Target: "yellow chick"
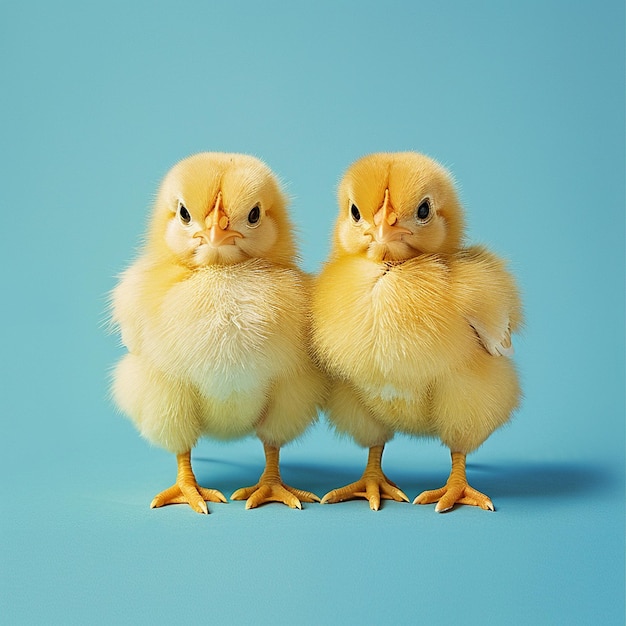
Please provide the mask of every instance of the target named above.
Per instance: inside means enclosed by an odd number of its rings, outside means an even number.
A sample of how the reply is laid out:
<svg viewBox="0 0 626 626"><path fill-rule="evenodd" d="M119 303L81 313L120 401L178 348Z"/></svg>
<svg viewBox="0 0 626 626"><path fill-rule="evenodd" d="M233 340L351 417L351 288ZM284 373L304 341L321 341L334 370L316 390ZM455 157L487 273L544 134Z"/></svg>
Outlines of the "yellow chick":
<svg viewBox="0 0 626 626"><path fill-rule="evenodd" d="M447 511L458 502L495 510L490 499L468 485L465 467L466 455L479 447L496 428L506 423L521 397L517 375L511 360L511 333L521 325L521 306L516 285L500 259L482 247L463 246L464 217L450 174L434 160L417 153L381 153L363 157L348 169L338 189L339 210L331 254L315 284L313 298L314 343L319 360L334 379L325 411L338 432L351 435L359 445L370 448L368 462L361 480L325 495L321 502L337 502L356 497L368 498L371 509L378 510L381 498L409 501L405 494L383 474L381 466L383 447L396 431L415 436L438 437L451 451L452 469L445 487L421 493L413 503L435 503L437 512Z"/></svg>
<svg viewBox="0 0 626 626"><path fill-rule="evenodd" d="M247 499L246 509L273 500L301 509L301 502L320 501L314 494L284 485L279 472L279 448L301 434L315 418L325 392L326 380L308 353L310 279L296 267L296 250L284 196L272 171L257 158L240 154L200 153L178 162L165 177L157 196L143 251L137 260L124 272L112 296L113 321L119 326L127 351L114 372L112 396L145 438L177 455L178 470L176 484L155 496L151 507L187 502L198 513L209 513L205 501L226 502L221 491L199 487L191 467L191 449L202 435L228 441L255 432L264 444L266 467L257 485L235 491L232 499Z"/></svg>

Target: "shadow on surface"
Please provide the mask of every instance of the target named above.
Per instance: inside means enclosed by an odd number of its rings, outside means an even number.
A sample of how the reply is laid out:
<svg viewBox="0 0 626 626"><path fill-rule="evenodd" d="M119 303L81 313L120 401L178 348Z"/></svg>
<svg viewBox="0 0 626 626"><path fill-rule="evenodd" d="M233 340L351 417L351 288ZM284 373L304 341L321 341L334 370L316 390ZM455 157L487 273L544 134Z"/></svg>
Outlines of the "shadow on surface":
<svg viewBox="0 0 626 626"><path fill-rule="evenodd" d="M512 463L488 465L484 464L467 464L469 482L473 479L491 496L498 497L531 498L576 497L583 495L598 495L606 493L616 488L620 481L618 468L589 463L528 462L530 463Z"/></svg>
<svg viewBox="0 0 626 626"><path fill-rule="evenodd" d="M532 462L524 463L508 463L479 464L467 463L467 473L470 484L493 498L568 498L589 495L597 496L612 491L622 483L618 468L589 463ZM292 486L309 490L321 496L330 490L357 480L361 476L364 466L282 462L281 469L283 480ZM193 458L197 468L197 477L200 483L214 486L216 478L227 495L245 484L255 484L263 469L262 463L244 463L204 457ZM423 490L436 488L445 484L448 470L440 471L400 468L396 467L383 467L386 473L411 499Z"/></svg>

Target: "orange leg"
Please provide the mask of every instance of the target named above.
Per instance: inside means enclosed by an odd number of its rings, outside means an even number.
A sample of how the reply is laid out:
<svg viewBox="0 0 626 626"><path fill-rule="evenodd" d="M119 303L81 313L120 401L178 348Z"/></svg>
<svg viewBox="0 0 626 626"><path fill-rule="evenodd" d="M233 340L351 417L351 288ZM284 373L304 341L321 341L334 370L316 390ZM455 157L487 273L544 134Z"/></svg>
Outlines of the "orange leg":
<svg viewBox="0 0 626 626"><path fill-rule="evenodd" d="M155 508L170 504L174 504L187 503L194 510L199 513L208 514L208 509L205 501L216 502L226 502L226 499L222 493L213 489L207 489L199 486L191 467L191 452L189 451L184 453L177 455L178 470L176 483L171 487L158 494L153 500L151 504L151 508Z"/></svg>
<svg viewBox="0 0 626 626"><path fill-rule="evenodd" d="M382 470L381 463L384 445L370 447L366 468L360 480L338 489L332 490L323 497L322 503L335 503L356 498L363 498L368 499L371 510L379 510L381 498L409 502L408 498L397 486L386 477Z"/></svg>
<svg viewBox="0 0 626 626"><path fill-rule="evenodd" d="M292 508L302 509L301 502L319 502L319 498L315 494L288 486L282 482L279 467L279 448L264 443L264 450L266 458L265 468L257 484L252 486L239 489L231 495L232 500L247 500L245 509L250 509L269 502L281 502Z"/></svg>
<svg viewBox="0 0 626 626"><path fill-rule="evenodd" d="M414 504L429 504L437 502L435 509L438 513L450 510L456 503L478 506L483 509L494 511L494 505L488 497L469 486L466 476L466 454L458 452L451 452L452 468L446 485L442 488L423 492L415 498Z"/></svg>

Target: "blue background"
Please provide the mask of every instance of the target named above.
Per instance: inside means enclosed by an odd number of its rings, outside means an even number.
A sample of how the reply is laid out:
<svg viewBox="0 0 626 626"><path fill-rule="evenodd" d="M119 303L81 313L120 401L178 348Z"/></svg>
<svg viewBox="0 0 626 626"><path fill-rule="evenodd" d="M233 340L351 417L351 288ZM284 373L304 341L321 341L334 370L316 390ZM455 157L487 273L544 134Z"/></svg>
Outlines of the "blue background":
<svg viewBox="0 0 626 626"><path fill-rule="evenodd" d="M212 2L2 3L0 10L2 383L0 611L4 623L328 623L392 623L623 624L624 610L624 11L623 2L324 2ZM429 507L387 502L377 514L363 501L293 510L275 504L245 512L243 502L211 505L208 518L181 506L149 510L150 499L175 479L175 459L143 441L107 400L108 372L123 351L103 327L107 292L134 254L160 177L180 158L201 150L243 151L263 158L285 182L299 229L304 268L315 272L326 255L336 211L335 188L346 166L367 152L409 149L425 152L452 168L467 210L470 240L483 242L508 258L524 292L527 326L515 343L526 401L510 426L494 434L468 461L469 480L495 500L496 514L462 506L442 516ZM367 454L350 442L336 439L323 423L282 451L285 481L321 494L360 476ZM227 493L256 480L264 462L260 442L252 439L226 444L203 440L193 452L199 482ZM384 468L409 496L444 483L449 469L448 452L437 443L397 437L385 450Z"/></svg>

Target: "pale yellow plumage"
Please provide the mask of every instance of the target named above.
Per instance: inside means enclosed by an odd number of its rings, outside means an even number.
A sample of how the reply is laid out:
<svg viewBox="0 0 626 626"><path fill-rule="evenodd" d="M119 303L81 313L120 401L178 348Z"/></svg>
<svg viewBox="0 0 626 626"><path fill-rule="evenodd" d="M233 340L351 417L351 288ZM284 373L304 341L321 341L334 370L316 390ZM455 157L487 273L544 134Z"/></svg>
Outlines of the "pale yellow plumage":
<svg viewBox="0 0 626 626"><path fill-rule="evenodd" d="M421 494L415 501L422 503L438 501L437 510L448 510L456 501L493 508L489 499L468 487L465 477L465 455L480 446L492 431L506 422L518 403L520 393L515 369L507 356L512 350L509 334L521 324L521 308L516 286L502 261L482 247L463 247L463 214L450 175L434 161L415 152L365 156L350 167L339 186L339 215L335 229L333 250L316 283L313 300L314 341L319 359L334 378L326 413L338 431L351 435L358 444L370 448L370 460L362 481L327 494L323 501L333 502L357 496L368 497L372 508L377 509L381 498L407 499L380 471L382 448L395 432L439 438L452 452L453 471L445 489Z"/></svg>
<svg viewBox="0 0 626 626"><path fill-rule="evenodd" d="M228 440L256 432L265 445L267 468L258 485L233 493L233 499L247 498L248 508L275 499L300 508L300 500L315 501L315 495L282 485L278 468L278 448L301 434L314 419L325 392L325 379L310 358L308 347L309 278L296 267L293 231L286 212L286 201L272 172L258 159L238 154L201 153L179 162L166 176L159 191L142 255L125 272L113 294L113 318L121 330L123 341L129 351L114 372L113 395L120 408L132 418L143 437L177 455L179 468L178 483L155 498L153 506L186 501L198 512L208 512L204 500L225 501L221 492L199 488L191 469L190 450L202 435Z"/></svg>

